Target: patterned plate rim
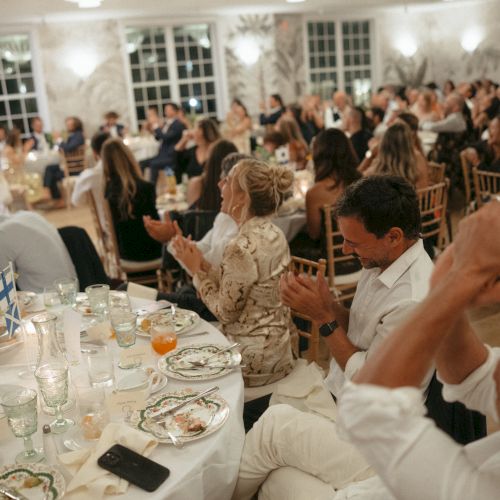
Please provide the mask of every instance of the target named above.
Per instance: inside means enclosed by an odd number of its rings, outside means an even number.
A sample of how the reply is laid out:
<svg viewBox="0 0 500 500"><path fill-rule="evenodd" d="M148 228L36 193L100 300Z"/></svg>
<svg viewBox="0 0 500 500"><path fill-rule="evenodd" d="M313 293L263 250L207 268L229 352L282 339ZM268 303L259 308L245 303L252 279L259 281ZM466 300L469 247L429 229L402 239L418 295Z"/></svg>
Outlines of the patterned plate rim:
<svg viewBox="0 0 500 500"><path fill-rule="evenodd" d="M186 312L195 319L194 320L193 323L182 328L176 332L177 335L181 335L189 331L199 324L200 320L200 316L196 312L186 309L177 308L177 313L182 312ZM142 337L146 338L150 338L150 333L143 330L141 326L142 320L147 319L149 316L154 315L161 313L166 313L170 311L170 309L167 309L163 311L162 310L147 314L138 320L138 325L136 331L136 335Z"/></svg>
<svg viewBox="0 0 500 500"><path fill-rule="evenodd" d="M227 345L212 343L204 343L202 344L191 344L177 348L158 359L158 363L157 365L160 372L174 379L186 381L209 380L221 377L232 371L232 367L216 369L217 371L208 375L204 374L196 374L195 369L192 376L185 375L171 369L168 365L168 359L187 349L211 347L216 347L223 350ZM227 352L236 352L232 350Z"/></svg>
<svg viewBox="0 0 500 500"><path fill-rule="evenodd" d="M142 410L137 410L133 412L128 422L132 427L148 434L154 435L148 430L140 426L144 421L143 417L144 413L149 407L153 406L161 400L174 397L180 400L196 395L197 391L189 391L185 389L170 393L164 393L149 398L146 409ZM230 408L226 400L218 394L201 398L201 401L214 403L222 405L218 411L224 413L223 417L217 424L212 427L208 426L205 430L197 434L191 436L179 437L181 441L186 443L200 439L212 434L222 427L227 420L230 412ZM172 443L169 437L161 438L155 436L159 443L168 444ZM130 421L135 417L138 418L137 422Z"/></svg>
<svg viewBox="0 0 500 500"><path fill-rule="evenodd" d="M31 475L36 476L41 475L46 477L49 476L49 488L52 493L52 497L51 500L63 498L66 486L64 478L61 473L54 468L45 464L34 463L36 464L20 464L0 466L0 481L4 481L8 480L8 477L12 472L19 471L27 472Z"/></svg>

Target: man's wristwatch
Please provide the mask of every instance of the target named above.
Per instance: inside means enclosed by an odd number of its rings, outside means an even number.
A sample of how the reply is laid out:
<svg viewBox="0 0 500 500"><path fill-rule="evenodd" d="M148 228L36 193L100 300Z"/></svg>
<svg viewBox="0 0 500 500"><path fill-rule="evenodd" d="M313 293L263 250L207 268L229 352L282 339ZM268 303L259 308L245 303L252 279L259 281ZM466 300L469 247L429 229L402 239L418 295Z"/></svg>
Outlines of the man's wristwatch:
<svg viewBox="0 0 500 500"><path fill-rule="evenodd" d="M336 320L331 321L331 322L323 324L319 327L319 332L321 336L326 338L327 337L331 335L339 326L337 320Z"/></svg>

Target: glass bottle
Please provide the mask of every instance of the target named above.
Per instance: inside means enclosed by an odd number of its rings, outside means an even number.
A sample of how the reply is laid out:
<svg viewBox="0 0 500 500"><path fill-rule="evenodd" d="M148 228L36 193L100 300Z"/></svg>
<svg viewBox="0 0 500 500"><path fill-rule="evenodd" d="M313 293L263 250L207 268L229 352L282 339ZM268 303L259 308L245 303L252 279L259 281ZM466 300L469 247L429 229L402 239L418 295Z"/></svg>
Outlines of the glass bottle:
<svg viewBox="0 0 500 500"><path fill-rule="evenodd" d="M57 318L54 314L48 313L43 313L31 318L36 331L39 345L39 358L35 372L35 376L44 401L47 406L55 409L56 419L50 425L52 433L61 433L66 431L74 422L63 417L63 412L62 407L68 400L68 363L59 345L56 335L56 322Z"/></svg>

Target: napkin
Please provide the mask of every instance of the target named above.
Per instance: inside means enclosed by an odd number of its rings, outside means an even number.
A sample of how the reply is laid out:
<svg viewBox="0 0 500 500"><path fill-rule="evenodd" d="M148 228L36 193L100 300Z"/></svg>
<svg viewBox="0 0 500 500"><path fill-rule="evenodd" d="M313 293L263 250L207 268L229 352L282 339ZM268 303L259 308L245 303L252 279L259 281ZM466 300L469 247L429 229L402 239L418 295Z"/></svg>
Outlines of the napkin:
<svg viewBox="0 0 500 500"><path fill-rule="evenodd" d="M130 297L135 297L155 301L157 297L157 290L153 288L148 287L131 282L129 282L127 288L127 292Z"/></svg>
<svg viewBox="0 0 500 500"><path fill-rule="evenodd" d="M303 359L298 359L294 369L290 374L277 384L276 388L271 397L270 404L288 404L300 410L312 413L316 413L335 422L337 413L335 404L330 392L325 387L323 382L324 378L323 370L314 362L307 364L307 361Z"/></svg>
<svg viewBox="0 0 500 500"><path fill-rule="evenodd" d="M58 457L61 462L74 477L67 487L66 498L73 500L98 500L109 494L123 494L127 489L129 483L123 479L106 471L97 464L98 458L106 452L113 445L120 444L133 450L145 456L149 456L158 443L152 436L134 429L124 424L110 423L105 428L95 447L62 454Z"/></svg>

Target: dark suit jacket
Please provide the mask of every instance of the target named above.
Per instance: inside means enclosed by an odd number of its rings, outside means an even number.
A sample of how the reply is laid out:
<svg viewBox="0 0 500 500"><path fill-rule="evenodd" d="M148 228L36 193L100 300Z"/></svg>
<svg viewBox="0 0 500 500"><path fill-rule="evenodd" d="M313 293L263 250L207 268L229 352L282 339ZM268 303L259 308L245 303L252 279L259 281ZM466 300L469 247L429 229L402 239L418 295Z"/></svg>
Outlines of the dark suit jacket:
<svg viewBox="0 0 500 500"><path fill-rule="evenodd" d="M276 123L283 113L284 111L283 107L277 111L269 115L266 115L263 113L260 114L260 124L263 125L271 125Z"/></svg>
<svg viewBox="0 0 500 500"><path fill-rule="evenodd" d="M133 208L132 213L132 217L122 218L119 210L120 192L120 186L115 182L113 183L109 182L106 187L106 197L109 203L118 243L119 253L121 258L129 260L142 261L152 260L161 257L161 244L149 236L144 227L142 217L147 214L154 219L159 220L155 202L156 202L156 193L154 185L141 179L137 180L137 191L132 202Z"/></svg>
<svg viewBox="0 0 500 500"><path fill-rule="evenodd" d="M33 146L31 149L31 151L37 151L38 149L39 144L37 143L39 142L35 134L33 133L30 134L30 140L31 138L34 142ZM44 134L48 145L49 145L50 148L52 145L50 140L49 139L48 134Z"/></svg>
<svg viewBox="0 0 500 500"><path fill-rule="evenodd" d="M125 127L123 124L117 123L116 126L117 132L119 137L123 137ZM108 131L108 127L104 125L103 125L99 127L99 131L102 132L106 132Z"/></svg>
<svg viewBox="0 0 500 500"><path fill-rule="evenodd" d="M157 128L154 132L155 138L162 141L157 159L161 159L165 166L174 166L175 160L175 146L182 136L183 130L185 129L185 125L181 121L176 119L171 123L166 132L163 132L161 128Z"/></svg>
<svg viewBox="0 0 500 500"><path fill-rule="evenodd" d="M66 141L59 144L59 148L63 150L66 154L74 151L80 146L85 144L85 139L82 131L78 130L69 135Z"/></svg>

